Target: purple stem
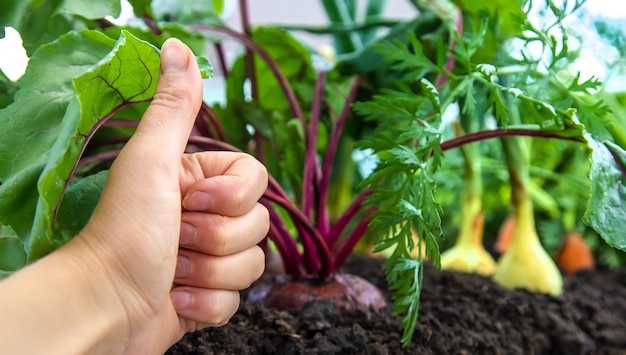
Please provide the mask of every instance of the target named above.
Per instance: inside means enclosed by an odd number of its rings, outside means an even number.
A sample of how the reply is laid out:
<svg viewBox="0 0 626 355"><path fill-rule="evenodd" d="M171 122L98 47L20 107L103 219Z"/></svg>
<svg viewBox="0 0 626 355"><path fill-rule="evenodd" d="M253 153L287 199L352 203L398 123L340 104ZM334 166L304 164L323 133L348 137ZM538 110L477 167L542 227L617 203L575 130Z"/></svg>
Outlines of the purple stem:
<svg viewBox="0 0 626 355"><path fill-rule="evenodd" d="M326 153L321 171L321 180L319 186L319 195L317 221L318 228L323 236L328 236L330 229L330 224L327 205L327 197L329 188L332 165L334 161L338 144L342 133L345 122L350 112L351 106L355 99L361 79L360 77L357 77L351 87L348 97L333 131L331 137Z"/></svg>
<svg viewBox="0 0 626 355"><path fill-rule="evenodd" d="M362 210L362 205L365 200L371 193L371 189L366 189L357 196L346 210L335 223L332 227L327 237L327 244L329 248L334 249L340 238L343 233L347 227L358 214Z"/></svg>
<svg viewBox="0 0 626 355"><path fill-rule="evenodd" d="M243 152L238 148L225 142L211 138L202 136L190 136L187 143L200 146L206 150L221 150L226 151Z"/></svg>
<svg viewBox="0 0 626 355"><path fill-rule="evenodd" d="M266 191L264 197L284 208L289 214L293 220L296 227L301 229L307 233L301 234L304 251L304 258L310 258L313 262L316 258L320 257L319 273L322 278L327 277L332 271L332 265L333 265L330 252L324 239L301 211L294 207L290 200L286 200L275 194L271 191ZM313 244L317 251L317 253L313 252L312 248Z"/></svg>
<svg viewBox="0 0 626 355"><path fill-rule="evenodd" d="M308 275L316 274L320 270L321 266L321 259L318 255L318 250L314 239L308 231L308 229L299 224L294 224L297 231L297 235L301 237L300 238L303 248L302 263Z"/></svg>
<svg viewBox="0 0 626 355"><path fill-rule="evenodd" d="M258 101L259 96L258 91L258 86L253 51L247 46L245 57L246 76L250 83L252 101ZM243 32L246 37L252 39L252 29L250 21L249 8L248 0L239 0L240 14L241 23ZM253 148L256 157L262 162L266 162L264 145L265 141L261 133L257 131L254 133L256 145Z"/></svg>
<svg viewBox="0 0 626 355"><path fill-rule="evenodd" d="M91 155L83 158L81 159L80 160L78 167L83 167L95 162L107 160L112 160L116 158L119 154L121 150L122 149L116 149L114 150L108 151Z"/></svg>
<svg viewBox="0 0 626 355"><path fill-rule="evenodd" d="M277 196L273 196L273 191L267 190L264 196L275 202L287 210L293 221L298 234L300 238L303 249L303 256L302 263L308 274L314 274L320 267L320 260L315 251L316 249L315 242L311 239L315 237L311 235L308 228L302 226L302 221L306 221L303 223L311 224L310 219L301 212L292 202L289 198L280 198L280 202Z"/></svg>
<svg viewBox="0 0 626 355"><path fill-rule="evenodd" d="M89 142L98 129L103 125L115 114L123 109L132 105L151 101L153 99L148 99L134 102L128 101L123 102L106 115L97 121L87 134L83 135L78 133L84 137L84 140L81 146L76 160L66 180L65 179L62 191L53 211L52 220L52 225L55 225L61 203L65 192L69 186L69 184L78 167L82 156Z"/></svg>
<svg viewBox="0 0 626 355"><path fill-rule="evenodd" d="M202 103L200 109L198 113L192 129L191 135L197 135L202 136L211 137L210 129L209 124L210 119L205 108L205 107L209 107L203 102Z"/></svg>
<svg viewBox="0 0 626 355"><path fill-rule="evenodd" d="M222 42L218 42L214 45L216 50L219 61L220 68L224 77L227 78L229 74L229 72L227 64L227 60Z"/></svg>
<svg viewBox="0 0 626 355"><path fill-rule="evenodd" d="M345 242L341 244L340 248L335 252L333 259L334 263L334 267L341 267L353 251L358 242L362 239L363 235L367 232L369 224L369 220L372 214L375 210L375 208L370 208L366 214L359 222L355 228Z"/></svg>
<svg viewBox="0 0 626 355"><path fill-rule="evenodd" d="M314 96L309 128L304 127L306 134L306 150L303 176L302 193L302 209L305 216L312 220L312 215L314 200L314 195L316 188L316 175L319 165L316 146L317 140L317 135L319 128L319 121L323 99L325 75L324 72L319 72L314 92ZM317 205L318 209L324 209L324 206Z"/></svg>
<svg viewBox="0 0 626 355"><path fill-rule="evenodd" d="M622 155L612 147L605 144L606 148L609 150L612 155L616 165L622 173L622 175L626 176L626 167L618 155Z"/></svg>
<svg viewBox="0 0 626 355"><path fill-rule="evenodd" d="M306 122L302 110L292 89L289 83L277 64L265 50L259 46L248 37L228 29L202 24L189 26L195 30L212 32L221 34L236 40L252 50L264 60L274 74L285 94L290 106L292 112L295 117L300 119L303 127L306 127Z"/></svg>
<svg viewBox="0 0 626 355"><path fill-rule="evenodd" d="M130 138L131 137L125 136L121 136L117 137L114 137L100 140L96 142L91 143L90 147L95 148L99 148L107 146L123 144L127 143Z"/></svg>
<svg viewBox="0 0 626 355"><path fill-rule="evenodd" d="M454 66L455 62L455 57L454 50L457 46L457 42L452 37L450 45L449 57L444 67L447 72L451 72ZM459 8L455 6L456 14L457 12L456 30L459 36L461 36L463 32L463 25L462 14ZM448 80L448 75L440 75L435 85L438 89L439 88L444 85Z"/></svg>
<svg viewBox="0 0 626 355"><path fill-rule="evenodd" d="M251 87L251 95L252 99L256 101L258 98L258 90L256 76L253 53L251 49L247 47L246 51L245 62L247 77L250 81ZM239 0L240 13L241 17L241 23L243 32L248 38L252 38L252 34L249 16L249 8L247 0Z"/></svg>
<svg viewBox="0 0 626 355"><path fill-rule="evenodd" d="M295 241L284 224L281 217L269 200L263 198L259 201L268 209L270 216L270 227L269 236L276 246L284 264L285 272L294 277L295 278L300 278L302 273L299 267L301 258L297 245Z"/></svg>
<svg viewBox="0 0 626 355"><path fill-rule="evenodd" d="M585 139L573 137L563 137L555 133L524 129L516 129L498 128L498 129L478 131L460 136L441 143L440 146L443 152L445 151L456 148L465 144L489 139L498 138L509 136L524 136L548 138L553 138L578 142L584 142Z"/></svg>
<svg viewBox="0 0 626 355"><path fill-rule="evenodd" d="M228 140L220 120L214 110L203 101L196 122L196 126L200 123L197 121L203 121L206 132L203 134L208 137L215 136L219 141L227 142ZM210 131L212 126L213 132Z"/></svg>
<svg viewBox="0 0 626 355"><path fill-rule="evenodd" d="M151 31L151 32L157 36L160 36L162 33L158 26L156 22L148 13L144 13L141 17L144 22L148 27Z"/></svg>
<svg viewBox="0 0 626 355"><path fill-rule="evenodd" d="M297 231L301 237L304 253L304 258L298 258L298 265L302 262L308 273L314 273L320 266L320 261L313 250L314 246L309 232L295 220L299 218L294 218L294 214L300 215L301 213L293 203L288 195L274 177L269 176L268 184L268 188L265 193L265 196L271 195L275 202L279 197L281 200L280 205L287 210L291 211L290 214L295 223ZM309 220L303 215L298 219L301 221L306 221L303 223L310 224ZM299 269L297 273L301 273ZM293 276L297 276L295 273Z"/></svg>
<svg viewBox="0 0 626 355"><path fill-rule="evenodd" d="M115 119L111 118L102 126L107 127L113 127L130 128L134 129L138 127L139 121L128 119Z"/></svg>

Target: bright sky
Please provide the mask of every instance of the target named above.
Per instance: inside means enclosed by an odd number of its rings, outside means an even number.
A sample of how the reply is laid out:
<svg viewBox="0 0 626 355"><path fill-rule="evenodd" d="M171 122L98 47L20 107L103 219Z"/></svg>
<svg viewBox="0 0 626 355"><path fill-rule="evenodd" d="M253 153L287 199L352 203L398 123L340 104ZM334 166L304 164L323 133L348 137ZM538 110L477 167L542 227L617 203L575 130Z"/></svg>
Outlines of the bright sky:
<svg viewBox="0 0 626 355"><path fill-rule="evenodd" d="M592 21L597 18L613 20L621 19L626 20L626 6L623 6L623 0L588 0L585 6L586 16L580 19L572 16L572 21L569 25L584 34L586 40L584 45L590 49L583 53L581 62L579 65L580 69L583 73L583 79L594 75L604 82L608 73L602 59L610 59L618 54L599 38L592 25ZM18 33L13 28L5 28L6 37L0 40L0 69L12 80L16 80L24 74L28 59L24 50L21 45L21 40ZM122 18L128 12L132 13L132 9L129 9L126 2L122 0L123 8ZM586 68L592 68L593 72L585 73ZM626 25L623 25L624 30L626 31ZM602 56L598 56L597 53L602 53Z"/></svg>

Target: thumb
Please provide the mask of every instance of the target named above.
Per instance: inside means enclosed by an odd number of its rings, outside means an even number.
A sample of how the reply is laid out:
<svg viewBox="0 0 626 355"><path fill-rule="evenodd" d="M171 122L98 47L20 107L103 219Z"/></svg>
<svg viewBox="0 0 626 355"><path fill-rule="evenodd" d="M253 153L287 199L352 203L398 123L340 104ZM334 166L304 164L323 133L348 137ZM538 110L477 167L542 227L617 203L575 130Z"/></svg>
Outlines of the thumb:
<svg viewBox="0 0 626 355"><path fill-rule="evenodd" d="M133 146L137 148L143 147L152 151L151 157L166 162L174 162L178 165L183 154L193 125L202 101L202 86L200 73L195 57L189 48L178 39L169 39L163 44L160 56L161 60L160 72L156 92L150 105L142 118L135 134L131 140Z"/></svg>

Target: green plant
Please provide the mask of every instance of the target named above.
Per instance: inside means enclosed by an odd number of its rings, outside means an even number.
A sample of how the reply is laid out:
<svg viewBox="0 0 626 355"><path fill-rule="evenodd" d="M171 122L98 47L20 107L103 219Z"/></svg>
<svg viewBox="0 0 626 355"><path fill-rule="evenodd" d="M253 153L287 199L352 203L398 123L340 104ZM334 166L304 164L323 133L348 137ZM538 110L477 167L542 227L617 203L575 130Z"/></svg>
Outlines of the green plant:
<svg viewBox="0 0 626 355"><path fill-rule="evenodd" d="M440 259L437 241L441 235L442 208L435 198L436 177L450 149L474 142L497 138L502 140L510 181L511 196L517 221L513 247L503 257L495 269L495 280L507 287L524 287L532 290L557 294L561 293L561 275L539 241L535 227L529 180L527 137L546 138L577 142L589 148L591 188L584 218L612 247L624 250L625 241L618 231L624 227L623 193L624 177L623 149L612 142L604 118L611 111L594 92L601 86L595 78L582 81L580 75L566 76L566 70L576 53L569 50L568 33L562 22L566 16L582 6L584 2L575 2L573 10L566 4L561 7L549 1L546 8L555 18L546 28L535 27L527 16L531 1L519 8L514 4L492 3L480 11L471 11L471 2L458 1L458 5L466 10L464 17L449 3L441 18L452 20L458 30L452 31L453 43L447 43L440 37L410 35L408 43L397 41L380 45L380 52L400 77L394 88L383 90L372 99L355 105L358 113L377 123L377 133L363 140L363 145L374 149L380 159L377 169L365 182L375 186L368 201L380 208L373 214L371 228L381 230L392 228L392 233L379 233L378 248L395 247L395 252L385 265L391 287L396 290L395 313L406 313L405 329L414 329L419 305L420 275L421 261L408 258L414 247L410 231L416 229L433 263L439 265ZM442 116L449 111L475 117L478 130L445 140L447 128ZM543 52L535 57L527 49L528 43L540 43ZM514 18L484 16L495 12L516 14ZM518 47L510 47L512 39L521 40ZM409 342L412 335L408 330L402 341ZM523 273L531 265L536 274ZM402 221L409 221L401 228L395 227ZM527 10L520 17L519 9Z"/></svg>

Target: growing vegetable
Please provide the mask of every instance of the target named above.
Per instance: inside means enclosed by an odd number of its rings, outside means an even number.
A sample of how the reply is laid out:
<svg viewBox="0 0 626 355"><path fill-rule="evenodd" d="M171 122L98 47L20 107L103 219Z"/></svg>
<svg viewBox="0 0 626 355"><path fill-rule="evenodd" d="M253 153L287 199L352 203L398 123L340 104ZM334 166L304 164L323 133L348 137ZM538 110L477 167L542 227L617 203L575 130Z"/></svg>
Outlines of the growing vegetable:
<svg viewBox="0 0 626 355"><path fill-rule="evenodd" d="M594 182L599 185L609 184L618 190L622 188L623 176L604 164L613 165L608 156L622 157L622 152L608 153L606 149L616 148L609 143L603 147L594 137L604 136L601 115L608 113L605 105L591 93L599 84L595 78L580 82L580 74L563 80L564 68L575 53L568 51L567 34L556 38L547 31L564 30L563 19L571 9L549 2L549 9L556 19L544 29L537 28L525 17L518 31L511 19L518 15L515 3L505 10L498 8L500 14L517 14L485 24L484 12L473 10L469 2L459 2L466 10L464 19L466 31L454 38L456 47L445 44L440 38L409 36L408 43L400 41L382 45L379 49L399 78L394 88L382 91L371 100L357 104L357 111L378 125L376 134L363 140L365 145L375 150L380 160L377 169L367 181L379 183L372 190L371 201L382 208L374 213L372 225L387 228L399 219L407 220L416 229L434 264L439 265L438 251L436 241L440 235L441 211L431 191L437 186L433 175L442 165L448 150L473 142L495 138L501 138L510 178L515 227L511 245L498 263L494 279L505 287L524 287L531 290L559 294L562 290L561 276L553 261L543 248L536 231L534 210L529 191L528 163L521 148L522 136L569 140L588 145L594 150L591 156L591 177L600 178L599 171L612 171L608 180ZM392 236L379 241L379 246L396 246L395 258L391 258L385 266L391 281L399 284L397 297L405 307L396 304L396 313L406 312L405 324L413 324L419 303L420 261L409 261L407 256L414 246L406 229L391 228ZM482 122L477 129L446 141L444 137L447 128L441 119L445 111L477 116ZM585 219L616 248L624 248L602 232L609 232L602 225L623 225L617 218L606 224L599 219ZM513 38L521 39L520 47L503 46L495 53L482 50L485 46L506 43ZM534 57L524 46L539 41L546 52ZM613 212L623 216L624 210L614 203L621 198L614 195L605 201L616 208ZM599 191L592 188L590 200L595 200ZM524 2L527 17L532 4ZM450 58L454 58L454 68L447 67ZM593 135L584 129L597 128ZM582 2L576 2L574 10L582 6ZM587 213L599 208L588 206ZM493 123L499 124L496 128L488 128ZM405 341L412 335L405 332ZM449 12L447 18L456 18ZM520 48L519 56L514 48Z"/></svg>
<svg viewBox="0 0 626 355"><path fill-rule="evenodd" d="M248 298L251 302L260 302L266 305L283 309L299 309L312 299L320 296L334 299L339 309L345 312L354 311L358 305L369 306L379 309L386 305L382 294L373 285L355 276L338 273L339 269L367 229L367 217L372 211L362 206L362 201L369 192L365 190L351 204L345 212L332 224L329 218L327 196L333 159L344 125L349 113L349 107L356 94L358 80L353 80L345 104L337 118L330 118L330 122L337 122L329 129L330 135L328 147L323 161L318 160L316 151L325 77L324 73L319 73L316 87L310 124L302 128L304 140L308 143L304 149L304 170L301 185L303 189L298 202L301 207L297 206L279 185L272 183L265 195L267 206L273 217L269 237L276 246L284 265L285 274L278 275L267 282L262 282L251 289ZM297 231L300 242L303 248L300 253L289 229L290 225ZM285 218L280 216L278 208L283 209L290 217L289 225L285 223Z"/></svg>
<svg viewBox="0 0 626 355"><path fill-rule="evenodd" d="M454 246L441 254L441 265L442 269L477 273L486 276L493 275L496 264L492 257L487 251L483 244L484 220L484 212L482 208L482 181L478 152L475 145L466 145L461 147L465 164L464 171L464 191L460 202L462 211L460 230Z"/></svg>
<svg viewBox="0 0 626 355"><path fill-rule="evenodd" d="M499 228L497 237L495 243L493 247L494 251L499 254L503 254L509 247L511 243L515 229L515 214L510 214L503 222Z"/></svg>
<svg viewBox="0 0 626 355"><path fill-rule="evenodd" d="M499 259L494 275L494 280L500 285L510 288L523 288L533 291L558 295L562 293L563 282L560 272L555 263L542 246L536 231L533 206L528 189L528 173L523 142L519 137L507 137L502 140L511 181L512 200L515 221L511 244Z"/></svg>
<svg viewBox="0 0 626 355"><path fill-rule="evenodd" d="M574 231L570 231L566 235L557 256L556 261L557 265L569 274L574 274L582 270L589 270L595 268L595 257L591 249L580 234Z"/></svg>

